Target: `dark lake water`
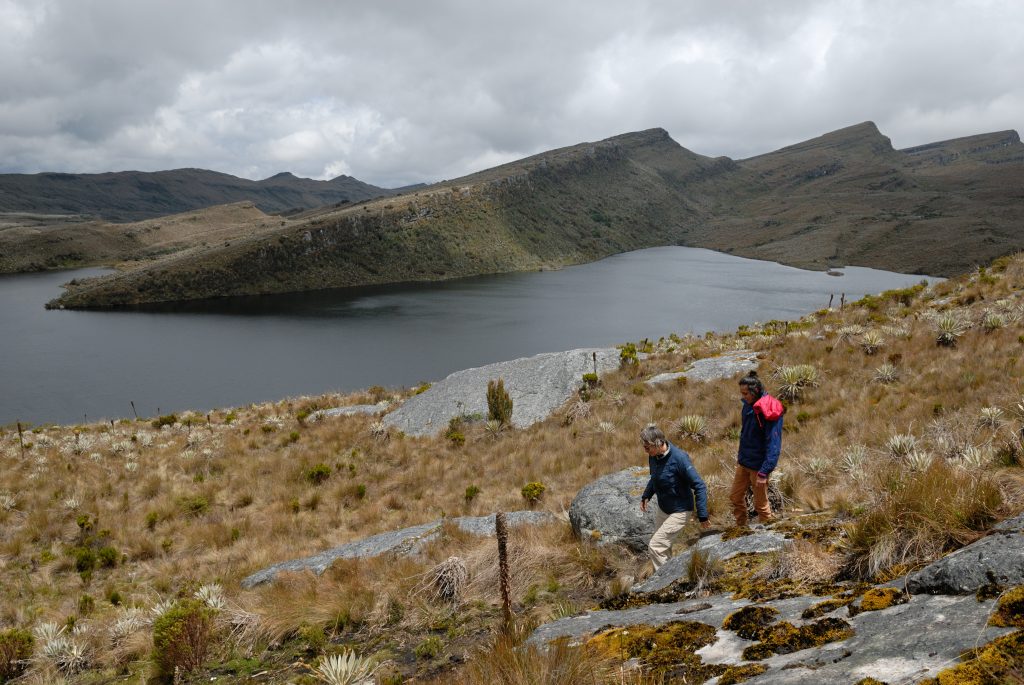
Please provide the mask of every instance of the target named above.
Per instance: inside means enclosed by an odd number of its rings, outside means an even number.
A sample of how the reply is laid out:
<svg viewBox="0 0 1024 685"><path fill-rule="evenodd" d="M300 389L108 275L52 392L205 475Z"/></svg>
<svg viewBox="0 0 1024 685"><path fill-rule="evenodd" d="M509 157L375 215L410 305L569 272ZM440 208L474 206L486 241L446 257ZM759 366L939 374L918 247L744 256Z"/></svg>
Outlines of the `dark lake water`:
<svg viewBox="0 0 1024 685"><path fill-rule="evenodd" d="M845 293L848 301L866 294L917 283L923 277L851 267L838 277L694 248L668 247L637 251L562 270L481 277L441 283L377 287L213 301L144 311L90 312L44 310L43 304L60 293L59 284L98 270L0 276L0 423L69 423L132 416L131 401L141 417L189 409L202 411L300 395L355 390L373 385L406 386L439 379L456 370L538 353L585 347L599 347L678 333L735 330L739 324L798 317L827 305L831 294Z"/></svg>

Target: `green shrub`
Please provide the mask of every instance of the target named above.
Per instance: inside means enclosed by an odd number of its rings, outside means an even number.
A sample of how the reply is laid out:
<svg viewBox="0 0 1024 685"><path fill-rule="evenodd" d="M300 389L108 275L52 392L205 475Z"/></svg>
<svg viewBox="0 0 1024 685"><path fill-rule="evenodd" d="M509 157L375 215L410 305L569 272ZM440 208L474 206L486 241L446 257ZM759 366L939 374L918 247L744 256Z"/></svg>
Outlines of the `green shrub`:
<svg viewBox="0 0 1024 685"><path fill-rule="evenodd" d="M173 682L176 668L187 674L201 667L208 653L214 638L213 631L213 611L200 601L193 599L187 599L181 601L153 621L153 656L157 669L157 678L162 682Z"/></svg>
<svg viewBox="0 0 1024 685"><path fill-rule="evenodd" d="M503 379L500 378L495 381L489 381L487 388L488 419L498 421L501 425L506 425L510 423L512 417L513 405L513 401L505 389Z"/></svg>
<svg viewBox="0 0 1024 685"><path fill-rule="evenodd" d="M541 498L546 488L544 484L540 482L529 482L522 487L521 492L523 498L531 505L537 503Z"/></svg>
<svg viewBox="0 0 1024 685"><path fill-rule="evenodd" d="M159 429L164 426L173 425L178 422L178 417L174 414L170 414L161 416L151 422L152 428Z"/></svg>
<svg viewBox="0 0 1024 685"><path fill-rule="evenodd" d="M178 502L179 506L187 515L197 517L206 513L209 508L209 502L206 496L201 495L189 496L179 498Z"/></svg>
<svg viewBox="0 0 1024 685"><path fill-rule="evenodd" d="M326 481L330 476L332 471L330 466L323 463L318 463L304 471L303 476L307 481L315 485L319 485Z"/></svg>
<svg viewBox="0 0 1024 685"><path fill-rule="evenodd" d="M440 638L436 636L432 636L425 639L414 648L414 653L417 658L422 659L430 659L434 658L440 654L443 648L443 644Z"/></svg>
<svg viewBox="0 0 1024 685"><path fill-rule="evenodd" d="M110 545L99 548L97 555L97 560L100 565L105 568L112 568L117 565L120 556L116 548Z"/></svg>
<svg viewBox="0 0 1024 685"><path fill-rule="evenodd" d="M620 348L620 367L636 367L639 363L637 347L634 343L625 343Z"/></svg>
<svg viewBox="0 0 1024 685"><path fill-rule="evenodd" d="M468 505L481 492L480 488L475 485L471 485L466 488L465 493L465 500Z"/></svg>
<svg viewBox="0 0 1024 685"><path fill-rule="evenodd" d="M0 683L15 679L23 673L28 665L28 661L33 654L34 639L31 633L25 630L17 629L0 630Z"/></svg>
<svg viewBox="0 0 1024 685"><path fill-rule="evenodd" d="M84 594L79 598L78 605L78 614L81 616L87 616L93 612L95 608L95 600L90 594Z"/></svg>

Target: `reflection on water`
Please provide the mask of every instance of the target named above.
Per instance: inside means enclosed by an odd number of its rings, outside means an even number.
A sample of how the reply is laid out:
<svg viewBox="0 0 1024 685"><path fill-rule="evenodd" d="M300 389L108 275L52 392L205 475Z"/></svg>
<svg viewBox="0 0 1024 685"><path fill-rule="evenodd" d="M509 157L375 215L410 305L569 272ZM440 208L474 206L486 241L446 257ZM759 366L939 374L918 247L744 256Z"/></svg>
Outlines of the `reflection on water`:
<svg viewBox="0 0 1024 685"><path fill-rule="evenodd" d="M131 415L131 401L142 416L190 408L199 410L375 385L398 386L439 379L455 370L547 351L613 344L676 333L734 330L739 324L798 317L828 304L830 295L845 293L848 302L865 294L919 282L923 277L850 267L839 277L692 248L666 247L638 251L559 271L500 275L429 284L409 284L152 306L132 311L101 312L45 311L42 305L58 293L59 284L96 270L0 277L0 373L5 389L0 395L0 425L12 422L73 422Z"/></svg>

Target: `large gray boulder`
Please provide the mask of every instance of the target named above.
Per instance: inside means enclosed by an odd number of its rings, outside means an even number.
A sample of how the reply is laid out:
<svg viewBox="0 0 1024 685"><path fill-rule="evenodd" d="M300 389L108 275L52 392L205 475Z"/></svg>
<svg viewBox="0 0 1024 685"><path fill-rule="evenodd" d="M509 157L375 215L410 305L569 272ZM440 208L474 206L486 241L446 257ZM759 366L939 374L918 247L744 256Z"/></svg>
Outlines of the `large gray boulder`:
<svg viewBox="0 0 1024 685"><path fill-rule="evenodd" d="M646 384L653 385L673 381L683 377L690 381L707 381L733 377L739 373L757 369L758 365L756 353L750 350L738 350L723 353L719 356L695 360L685 371L659 374L647 380Z"/></svg>
<svg viewBox="0 0 1024 685"><path fill-rule="evenodd" d="M678 580L687 578L689 564L693 555L698 552L707 555L709 559L727 560L740 554L765 553L779 551L789 544L783 535L769 530L763 530L724 541L720 533L701 538L693 545L680 554L671 558L646 580L632 588L632 592L651 592L665 589Z"/></svg>
<svg viewBox="0 0 1024 685"><path fill-rule="evenodd" d="M569 518L576 535L601 545L611 543L621 543L638 552L645 550L649 541L655 530L654 508L658 498L653 499L646 514L639 510L640 500L649 478L648 467L632 467L622 471L601 477L582 488L575 497L569 507Z"/></svg>
<svg viewBox="0 0 1024 685"><path fill-rule="evenodd" d="M251 574L241 581L242 587L249 588L271 581L280 573L309 570L319 576L338 559L374 557L389 553L403 555L416 554L428 543L439 535L445 522L455 525L465 532L480 536L495 535L495 514L479 517L459 517L439 520L400 530L383 533L341 545L308 557L281 562ZM505 513L508 526L546 523L557 519L549 512L520 511Z"/></svg>
<svg viewBox="0 0 1024 685"><path fill-rule="evenodd" d="M476 415L487 417L486 391L488 382L501 378L513 402L512 424L522 429L545 419L581 387L583 374L594 372L594 357L596 353L598 373L606 373L619 367L619 351L613 348L587 348L532 356L459 371L434 384L426 391L407 400L397 409L384 417L384 424L414 436L433 435L446 428L450 419L457 416Z"/></svg>
<svg viewBox="0 0 1024 685"><path fill-rule="evenodd" d="M991 534L925 567L908 578L907 588L911 593L946 594L972 594L984 585L995 583L1006 587L1024 584L1024 514L1002 522L994 527Z"/></svg>

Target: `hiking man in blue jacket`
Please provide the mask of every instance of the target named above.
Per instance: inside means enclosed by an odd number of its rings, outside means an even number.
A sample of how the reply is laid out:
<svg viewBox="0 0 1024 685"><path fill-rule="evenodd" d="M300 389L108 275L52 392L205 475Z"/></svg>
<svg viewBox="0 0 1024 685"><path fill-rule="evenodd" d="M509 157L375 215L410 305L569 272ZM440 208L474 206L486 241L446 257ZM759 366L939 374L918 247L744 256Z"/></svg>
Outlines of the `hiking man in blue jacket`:
<svg viewBox="0 0 1024 685"><path fill-rule="evenodd" d="M742 399L741 414L741 426L736 468L730 494L736 525L742 527L748 524L748 511L745 497L748 487L752 488L754 507L761 522L768 523L774 520L767 492L769 475L777 467L781 446L784 407L777 399L766 393L756 371L751 371L738 382Z"/></svg>
<svg viewBox="0 0 1024 685"><path fill-rule="evenodd" d="M669 443L660 429L652 424L641 430L640 438L649 460L650 478L641 499L640 508L646 514L649 500L656 494L658 506L655 510L656 530L648 545L649 556L656 572L667 560L674 538L691 519L695 508L701 527L705 529L710 528L707 501L707 488L686 452Z"/></svg>

